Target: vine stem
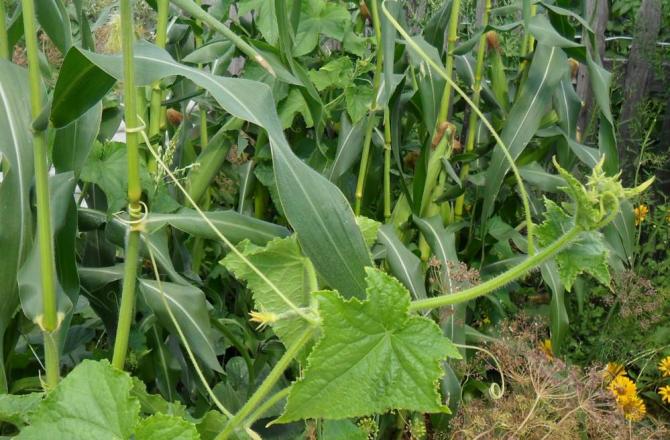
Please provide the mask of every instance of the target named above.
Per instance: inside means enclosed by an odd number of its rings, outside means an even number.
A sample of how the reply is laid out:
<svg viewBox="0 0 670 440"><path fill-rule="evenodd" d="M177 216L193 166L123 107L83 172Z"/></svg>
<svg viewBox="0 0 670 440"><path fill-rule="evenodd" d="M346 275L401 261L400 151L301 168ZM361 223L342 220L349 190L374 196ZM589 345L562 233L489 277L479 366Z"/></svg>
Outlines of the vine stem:
<svg viewBox="0 0 670 440"><path fill-rule="evenodd" d="M383 52L381 32L381 24L378 9L378 0L371 0L371 13L376 39L376 61L375 70L373 78L373 100L369 111L359 169L355 194L355 206L354 211L356 215L360 215L365 182L368 169L368 164L370 157L370 148L375 119L375 114L377 110L377 98L380 86L383 67Z"/></svg>
<svg viewBox="0 0 670 440"><path fill-rule="evenodd" d="M474 105L479 106L481 90L481 83L483 74L484 58L486 50L486 34L484 30L488 24L490 10L491 8L491 0L485 0L485 6L482 21L482 34L479 40L474 78L472 100ZM477 132L477 114L471 110L468 120L468 128L466 140L466 153L473 151ZM465 195L461 194L455 201L454 213L455 221L461 221L464 207ZM462 167L460 175L461 182L465 182L469 173L469 163L466 162Z"/></svg>
<svg viewBox="0 0 670 440"><path fill-rule="evenodd" d="M405 40L427 64L438 72L452 87L472 109L487 128L502 150L505 157L508 162L517 182L523 203L527 228L528 253L532 255L534 253L533 230L533 226L529 198L517 166L506 145L501 138L488 119L467 95L453 80L444 70L444 68L430 58L403 28L382 3L382 9L388 20Z"/></svg>
<svg viewBox="0 0 670 440"><path fill-rule="evenodd" d="M286 387L269 398L254 411L244 422L244 427L249 427L265 413L277 403L287 396L291 392L291 387Z"/></svg>
<svg viewBox="0 0 670 440"><path fill-rule="evenodd" d="M3 59L10 60L10 52L9 48L7 31L6 14L6 6L4 0L0 1L0 58Z"/></svg>
<svg viewBox="0 0 670 440"><path fill-rule="evenodd" d="M309 326L295 342L289 346L284 354L270 372L258 389L238 412L227 424L222 432L217 435L216 440L225 440L239 427L247 416L260 404L263 399L271 390L284 373L284 372L306 343L310 341L316 329L316 326Z"/></svg>
<svg viewBox="0 0 670 440"><path fill-rule="evenodd" d="M134 30L131 0L120 0L121 36L123 59L124 115L126 127L126 140L128 165L128 209L131 222L137 222L142 216L142 209L140 204L141 192L139 156L139 136L134 69L133 47L134 41ZM112 365L123 371L127 352L130 329L134 315L136 281L138 266L140 238L140 229L134 226L130 228L126 243L123 285L117 332L115 340Z"/></svg>
<svg viewBox="0 0 670 440"><path fill-rule="evenodd" d="M544 262L553 256L574 239L582 230L576 225L551 244L537 253L529 257L520 264L493 278L476 286L450 295L446 295L418 300L412 302L409 307L410 311L430 309L466 302L494 291L502 287L508 283L522 276L526 273Z"/></svg>
<svg viewBox="0 0 670 440"><path fill-rule="evenodd" d="M59 323L57 308L55 264L52 235L48 181L48 153L45 132L34 130L32 134L34 158L36 199L37 205L37 219L39 254L40 260L43 313L40 324L44 334L46 380L47 388L52 388L57 385L59 378L59 352L57 339ZM23 17L25 41L28 59L31 112L32 119L36 119L43 109L42 90L35 19L35 10L33 0L22 0Z"/></svg>
<svg viewBox="0 0 670 440"><path fill-rule="evenodd" d="M250 45L226 26L199 6L192 0L169 0L175 5L192 15L194 19L202 21L214 29L222 34L234 44L241 51L260 65L274 77L276 77L276 74L268 62L254 47Z"/></svg>

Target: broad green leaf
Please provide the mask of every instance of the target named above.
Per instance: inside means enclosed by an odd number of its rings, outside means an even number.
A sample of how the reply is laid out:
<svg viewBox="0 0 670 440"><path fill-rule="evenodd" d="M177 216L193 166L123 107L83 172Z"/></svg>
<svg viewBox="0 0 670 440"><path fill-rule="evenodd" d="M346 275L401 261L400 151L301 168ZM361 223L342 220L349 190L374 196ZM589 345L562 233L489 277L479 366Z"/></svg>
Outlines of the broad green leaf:
<svg viewBox="0 0 670 440"><path fill-rule="evenodd" d="M35 10L38 21L51 40L61 53L65 54L72 45L72 34L69 16L65 6L61 0L40 0L35 3Z"/></svg>
<svg viewBox="0 0 670 440"><path fill-rule="evenodd" d="M598 140L600 153L605 155L605 169L609 175L614 175L619 169L619 162L616 138L614 131L614 122L611 110L610 94L611 74L587 53L586 57L590 83L600 114L600 118L598 130Z"/></svg>
<svg viewBox="0 0 670 440"><path fill-rule="evenodd" d="M136 428L134 435L135 440L199 440L200 436L194 424L180 417L158 413L142 420Z"/></svg>
<svg viewBox="0 0 670 440"><path fill-rule="evenodd" d="M102 439L126 439L130 437L139 419L140 404L136 398L131 397L132 381L128 374L111 367L107 361L98 362L86 360L80 364L49 393L36 409L30 418L31 425L22 430L16 438L20 440L35 439L75 440Z"/></svg>
<svg viewBox="0 0 670 440"><path fill-rule="evenodd" d="M210 410L197 422L197 429L200 435L203 440L214 440L217 436L225 427L228 421L227 417L218 411Z"/></svg>
<svg viewBox="0 0 670 440"><path fill-rule="evenodd" d="M362 216L357 216L356 221L360 229L367 247L369 248L372 247L377 240L378 233L381 223L375 220Z"/></svg>
<svg viewBox="0 0 670 440"><path fill-rule="evenodd" d="M264 247L260 247L245 241L240 244L239 249L296 307L305 307L309 305L309 276L307 267L308 261L301 253L296 235L283 238L277 238L270 242ZM235 277L246 281L248 288L252 291L256 309L262 312L269 312L278 315L287 312L291 309L282 298L245 263L236 255L231 252L222 260L222 264L233 273ZM287 346L301 336L306 327L306 323L299 315L289 319L282 319L270 325L283 342Z"/></svg>
<svg viewBox="0 0 670 440"><path fill-rule="evenodd" d="M317 293L322 324L322 335L310 355L302 378L293 384L284 413L277 421L284 423L305 418L338 419L384 413L392 408L424 412L449 411L440 400L437 385L442 373L441 363L447 356L459 358L459 353L453 344L443 336L438 326L429 319L409 314L410 294L398 281L376 269L367 268L367 299L363 301L356 298L344 299L337 292L325 291Z"/></svg>
<svg viewBox="0 0 670 440"><path fill-rule="evenodd" d="M20 395L0 394L0 422L9 423L19 428L29 423L30 417L30 413L37 407L44 397L44 393L32 393L30 394Z"/></svg>
<svg viewBox="0 0 670 440"><path fill-rule="evenodd" d="M343 89L350 85L354 71L354 67L353 63L349 57L343 56L328 62L317 70L313 70L309 72L309 76L317 90L322 91L330 87Z"/></svg>
<svg viewBox="0 0 670 440"><path fill-rule="evenodd" d="M278 237L288 236L289 232L285 227L267 222L229 210L223 211L208 211L204 213L208 220L229 240L234 244L247 239L256 244L262 245ZM167 224L194 236L217 240L219 238L195 210L183 208L176 213L166 214L153 213L148 216L146 224L148 230L153 231Z"/></svg>
<svg viewBox="0 0 670 440"><path fill-rule="evenodd" d="M368 86L362 85L351 85L345 89L344 93L347 111L353 123L355 124L362 120L368 112L374 97L372 89Z"/></svg>
<svg viewBox="0 0 670 440"><path fill-rule="evenodd" d="M307 128L313 127L314 123L307 103L301 91L297 88L292 88L289 92L287 97L280 105L278 111L281 122L284 129L291 127L296 116L300 114L304 121Z"/></svg>
<svg viewBox="0 0 670 440"><path fill-rule="evenodd" d="M0 60L0 154L4 163L2 181L0 186L0 247L2 254L0 261L0 393L7 391L4 369L4 334L19 303L17 274L31 247L32 239L32 215L30 203L30 188L34 174L31 129L31 113L29 100L28 71L23 68L4 60Z"/></svg>
<svg viewBox="0 0 670 440"><path fill-rule="evenodd" d="M555 257L561 281L569 292L577 276L583 273L589 273L604 285L609 285L610 279L609 269L607 264L608 252L603 242L602 234L597 231L581 232L576 240L558 253ZM551 200L545 199L546 210L545 221L536 228L538 239L541 246L547 246L556 240L574 226L574 220L564 210Z"/></svg>
<svg viewBox="0 0 670 440"><path fill-rule="evenodd" d="M71 124L57 130L55 136L53 143L53 161L57 172L74 171L76 176L78 176L85 162L97 136L101 121L102 113L102 104L98 103Z"/></svg>
<svg viewBox="0 0 670 440"><path fill-rule="evenodd" d="M541 120L549 105L554 91L568 66L566 56L560 48L538 45L526 79L516 100L507 118L501 137L513 159L517 160L539 127ZM486 219L491 215L494 202L497 196L504 178L511 167L500 145L496 145L486 176L485 196L481 218Z"/></svg>
<svg viewBox="0 0 670 440"><path fill-rule="evenodd" d="M178 338L179 336L161 296L164 295L166 301L185 337L194 352L204 363L208 367L216 371L222 372L217 356L205 295L201 290L195 287L167 282L160 283L151 280L139 279L139 286L146 302L156 315L160 323Z"/></svg>
<svg viewBox="0 0 670 440"><path fill-rule="evenodd" d="M97 143L91 151L90 156L81 170L81 178L83 181L95 184L102 189L107 198L108 210L111 213L120 211L127 203L127 188L128 184L127 169L127 150L124 144L114 142L106 144ZM148 187L148 182L151 180L142 161L140 173L144 188Z"/></svg>
<svg viewBox="0 0 670 440"><path fill-rule="evenodd" d="M356 226L352 210L343 194L331 183L296 157L284 137L279 119L275 112L270 89L261 83L241 79L220 77L176 63L165 51L146 43L139 43L135 53L137 85L148 85L161 78L178 75L186 76L199 86L205 88L224 109L233 115L258 125L266 129L271 145L275 178L282 207L290 224L297 233L303 250L324 280L347 297L364 295L364 267L370 265L371 261L360 232ZM93 81L97 73L101 82L97 89L87 91L93 96L102 97L109 88L106 77L122 78L122 64L119 56L100 55L72 48L64 62L72 77L64 79L62 71L54 93L54 106L61 110L52 112L52 122L67 123L90 107L95 101L78 99L71 83L74 73L78 71L90 72L85 76L87 81ZM70 105L65 109L64 102Z"/></svg>
<svg viewBox="0 0 670 440"><path fill-rule="evenodd" d="M299 23L295 38L295 44L293 50L293 56L297 57L310 53L317 45L321 34L337 40L342 41L344 37L344 31L346 23L350 21L350 14L344 5L335 2L331 2L323 0L306 0L301 2L301 14Z"/></svg>
<svg viewBox="0 0 670 440"><path fill-rule="evenodd" d="M194 50L181 60L186 63L203 64L213 62L221 57L233 48L233 43L228 40L215 40L217 41L212 41Z"/></svg>
<svg viewBox="0 0 670 440"><path fill-rule="evenodd" d="M396 235L393 224L386 224L379 228L378 235L378 240L386 248L386 259L394 276L396 276L409 290L415 299L419 299L426 298L425 279L425 275L422 269L421 260L407 248L405 246Z"/></svg>
<svg viewBox="0 0 670 440"><path fill-rule="evenodd" d="M623 262L630 264L635 250L636 228L635 229L633 207L629 201L623 200L621 204L620 210L612 223L606 226L603 231L608 243L614 250Z"/></svg>
<svg viewBox="0 0 670 440"><path fill-rule="evenodd" d="M274 1L258 0L243 0L238 3L238 15L242 16L253 10L255 11L254 17L255 19L255 23L262 35L264 40L271 45L275 46L277 44L278 36L278 29ZM287 13L284 11L280 11L280 13Z"/></svg>
<svg viewBox="0 0 670 440"><path fill-rule="evenodd" d="M340 119L340 130L335 158L325 174L331 182L335 182L359 160L363 144L363 139L365 131L365 120L362 120L352 126L344 111Z"/></svg>
<svg viewBox="0 0 670 440"><path fill-rule="evenodd" d="M442 94L445 82L441 76L431 67L413 50L409 47L409 59L416 69L419 92L418 97L420 101L422 119L425 126L431 133L435 126L439 109ZM421 37L414 37L413 39L430 58L440 66L443 62L437 49L429 44Z"/></svg>

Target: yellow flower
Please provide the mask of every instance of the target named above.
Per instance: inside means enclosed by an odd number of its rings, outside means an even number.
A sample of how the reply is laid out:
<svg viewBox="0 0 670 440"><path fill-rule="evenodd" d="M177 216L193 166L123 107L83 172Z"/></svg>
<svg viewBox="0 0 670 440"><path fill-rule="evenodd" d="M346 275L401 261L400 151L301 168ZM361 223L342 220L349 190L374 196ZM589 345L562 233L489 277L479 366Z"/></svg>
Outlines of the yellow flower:
<svg viewBox="0 0 670 440"><path fill-rule="evenodd" d="M658 365L658 369L662 374L665 377L670 377L670 356L667 356L661 360Z"/></svg>
<svg viewBox="0 0 670 440"><path fill-rule="evenodd" d="M667 385L660 388L659 389L658 393L661 397L662 401L667 403L670 404L670 385Z"/></svg>
<svg viewBox="0 0 670 440"><path fill-rule="evenodd" d="M605 369L603 372L603 378L606 383L609 383L620 376L625 376L626 374L625 367L621 364L612 362L607 364Z"/></svg>
<svg viewBox="0 0 670 440"><path fill-rule="evenodd" d="M275 323L279 318L275 313L262 311L263 312L253 311L249 313L251 322L258 324L257 329L262 331L267 325Z"/></svg>
<svg viewBox="0 0 670 440"><path fill-rule="evenodd" d="M543 351L549 360L553 359L554 355L553 350L552 343L550 339L544 339L541 346L542 351Z"/></svg>
<svg viewBox="0 0 670 440"><path fill-rule="evenodd" d="M637 391L636 384L632 380L625 376L622 375L617 377L609 384L608 388L612 393L618 402L620 398L629 398L637 395Z"/></svg>
<svg viewBox="0 0 670 440"><path fill-rule="evenodd" d="M646 413L646 407L644 403L641 398L636 395L632 396L623 398L617 400L620 406L624 413L624 417L628 420L633 421L639 421L643 419Z"/></svg>
<svg viewBox="0 0 670 440"><path fill-rule="evenodd" d="M649 211L648 206L644 204L640 204L639 206L634 208L635 224L638 225L643 222L647 215Z"/></svg>

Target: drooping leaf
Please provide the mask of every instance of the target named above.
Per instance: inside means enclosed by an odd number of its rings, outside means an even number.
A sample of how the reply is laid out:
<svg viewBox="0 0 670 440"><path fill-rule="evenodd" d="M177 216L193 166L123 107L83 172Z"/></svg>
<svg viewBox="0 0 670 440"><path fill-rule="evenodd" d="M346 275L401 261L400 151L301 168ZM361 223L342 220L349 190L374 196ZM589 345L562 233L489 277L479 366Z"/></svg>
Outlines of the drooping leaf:
<svg viewBox="0 0 670 440"><path fill-rule="evenodd" d="M288 236L289 232L285 227L260 220L249 216L243 215L232 210L212 211L204 212L205 215L224 236L233 243L237 243L243 240L247 239L256 244L262 245L278 237ZM182 231L195 236L210 239L219 239L215 233L195 210L183 208L177 212L169 214L152 213L147 218L146 223L148 230L154 230L168 224Z"/></svg>
<svg viewBox="0 0 670 440"><path fill-rule="evenodd" d="M345 301L337 292L325 291L317 294L322 322L322 336L310 355L303 377L293 384L284 414L279 418L279 423L308 418L337 419L383 413L393 408L425 412L447 411L440 401L437 384L442 372L440 362L448 356L458 358L458 351L442 334L438 326L429 319L410 315L408 311L410 300L409 292L396 280L376 269L367 268L367 300L361 301L355 297Z"/></svg>
<svg viewBox="0 0 670 440"><path fill-rule="evenodd" d="M163 440L167 439L178 440L199 440L200 436L194 424L180 417L158 413L142 420L136 428L134 436L135 440Z"/></svg>
<svg viewBox="0 0 670 440"><path fill-rule="evenodd" d="M309 305L309 275L307 271L307 259L302 255L296 235L283 238L278 238L271 241L264 247L260 247L245 241L240 244L239 249L279 290L296 307L305 307ZM238 278L246 281L253 294L256 309L262 312L268 312L280 315L291 310L285 301L254 271L235 254L231 252L222 260L222 264ZM300 336L306 328L306 323L299 315L289 319L283 319L271 325L273 329L287 347Z"/></svg>
<svg viewBox="0 0 670 440"><path fill-rule="evenodd" d="M558 253L555 257L561 281L569 292L577 276L583 273L588 273L607 286L610 281L610 276L607 261L608 252L601 233L597 231L581 232L577 239ZM559 206L550 200L545 199L546 212L545 221L536 228L538 239L541 246L547 246L556 240L574 226L574 220Z"/></svg>
<svg viewBox="0 0 670 440"><path fill-rule="evenodd" d="M326 282L347 297L364 295L364 267L370 265L371 261L360 232L356 226L350 205L339 189L296 157L285 139L278 116L271 110L274 106L269 88L261 83L241 79L220 77L176 63L165 51L146 43L136 45L135 60L138 86L147 85L166 76L184 75L201 87L205 88L222 107L233 115L256 124L266 129L270 140L275 177L281 204L289 222L297 233L303 250L312 261L316 269ZM73 48L67 56L55 91L51 118L56 126L67 123L90 107L96 100L78 98L70 81L85 77L87 82L93 82L97 74L101 82L98 87L87 91L92 96L102 97L109 88L108 77L122 79L122 64L119 56L101 55ZM70 77L62 77L66 68L65 64L73 64L67 67ZM77 77L76 72L88 72Z"/></svg>
<svg viewBox="0 0 670 440"><path fill-rule="evenodd" d="M139 279L139 287L147 303L156 315L163 326L179 337L168 311L161 297L164 295L166 302L194 353L210 368L219 372L223 371L217 359L217 353L207 307L207 302L203 292L196 287L166 282L159 283L151 280Z"/></svg>
<svg viewBox="0 0 670 440"><path fill-rule="evenodd" d="M30 425L21 431L17 438L21 440L50 438L60 440L129 438L139 420L140 405L137 399L131 396L132 380L128 374L111 367L107 361L98 362L86 360L80 364L65 378L58 385L38 406L30 418Z"/></svg>
<svg viewBox="0 0 670 440"><path fill-rule="evenodd" d="M501 134L501 138L508 149L512 158L516 160L523 151L536 132L551 100L554 90L559 83L567 67L567 59L561 48L538 45L525 82L506 120L506 124ZM498 194L502 182L510 167L501 147L497 145L494 151L486 177L486 184L482 218L486 219L491 215L494 202Z"/></svg>
<svg viewBox="0 0 670 440"><path fill-rule="evenodd" d="M29 197L31 183L34 176L31 129L31 113L29 100L24 97L29 96L28 75L27 70L5 60L0 60L0 152L6 165L3 169L3 177L0 189L0 246L3 255L0 259L0 393L6 390L3 355L4 351L3 345L5 332L19 304L17 274L30 249L32 241L32 216Z"/></svg>
<svg viewBox="0 0 670 440"><path fill-rule="evenodd" d="M425 280L425 275L422 269L421 260L407 248L399 239L396 235L393 224L386 224L379 228L378 235L379 242L385 246L386 252L386 260L391 268L391 272L409 289L415 299L421 299L426 297Z"/></svg>

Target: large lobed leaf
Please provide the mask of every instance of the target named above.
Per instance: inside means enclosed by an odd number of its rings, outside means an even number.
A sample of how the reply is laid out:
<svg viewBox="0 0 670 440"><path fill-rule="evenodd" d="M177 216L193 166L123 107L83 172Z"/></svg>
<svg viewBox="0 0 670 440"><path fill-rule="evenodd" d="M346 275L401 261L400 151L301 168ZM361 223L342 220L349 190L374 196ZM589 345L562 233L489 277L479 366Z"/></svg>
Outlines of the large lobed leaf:
<svg viewBox="0 0 670 440"><path fill-rule="evenodd" d="M608 251L603 241L602 233L596 231L586 231L580 233L577 239L555 256L561 281L569 292L578 275L586 272L590 274L603 284L609 284L610 276L607 261ZM539 242L541 246L546 246L554 242L574 226L574 219L570 216L559 206L551 200L545 199L546 210L544 222L536 228ZM552 289L556 295L557 289Z"/></svg>
<svg viewBox="0 0 670 440"><path fill-rule="evenodd" d="M409 314L408 309L410 302L409 292L395 279L376 269L367 268L367 299L363 301L356 298L345 300L335 291L324 291L317 293L322 324L322 336L310 354L303 378L293 384L284 414L279 418L280 423L311 418L338 419L382 413L394 408L425 412L449 411L441 402L437 384L442 372L441 363L447 356L457 358L461 357L454 345L442 335L440 328L430 319Z"/></svg>
<svg viewBox="0 0 670 440"><path fill-rule="evenodd" d="M308 261L302 254L295 235L284 238L278 238L270 242L264 247L260 247L245 241L240 244L239 249L296 307L305 307L309 305L308 277L307 268ZM237 255L230 253L222 260L222 264L232 272L236 277L246 281L248 286L252 290L256 308L260 311L274 313L278 315L292 310L284 300L244 262ZM296 315L291 319L282 319L272 325L273 329L287 347L304 333L306 322Z"/></svg>

